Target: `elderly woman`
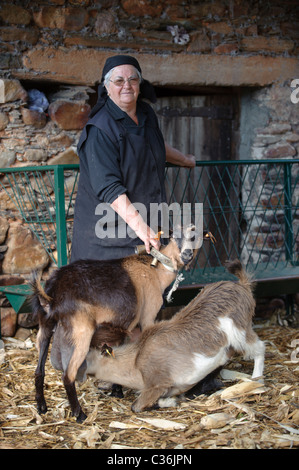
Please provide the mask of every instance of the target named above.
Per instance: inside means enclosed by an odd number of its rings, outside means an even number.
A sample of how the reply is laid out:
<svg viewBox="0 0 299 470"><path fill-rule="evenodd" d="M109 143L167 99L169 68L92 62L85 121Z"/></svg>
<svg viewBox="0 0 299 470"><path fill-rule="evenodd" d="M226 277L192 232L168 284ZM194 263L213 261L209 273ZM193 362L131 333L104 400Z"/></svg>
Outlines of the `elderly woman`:
<svg viewBox="0 0 299 470"><path fill-rule="evenodd" d="M195 158L190 155L184 155L164 142L155 113L149 104L141 99L146 98L154 103L155 99L154 90L150 83L142 79L140 65L134 57L123 55L109 57L104 65L101 84L99 87L98 100L82 133L78 146L80 161L80 178L76 201L71 262L80 259L115 259L133 254L136 245L144 243L148 252L151 246L159 248L159 241L156 237L156 227L149 227L149 216L150 204L165 202L164 178L165 160L182 166L191 167L195 166ZM141 203L148 213L144 216L136 208Z"/></svg>

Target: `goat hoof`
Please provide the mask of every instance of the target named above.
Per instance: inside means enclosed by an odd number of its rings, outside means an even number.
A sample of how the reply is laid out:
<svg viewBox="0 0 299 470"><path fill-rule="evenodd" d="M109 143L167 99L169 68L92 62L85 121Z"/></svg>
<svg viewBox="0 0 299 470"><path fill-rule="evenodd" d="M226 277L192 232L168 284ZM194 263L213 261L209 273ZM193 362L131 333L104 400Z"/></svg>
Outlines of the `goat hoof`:
<svg viewBox="0 0 299 470"><path fill-rule="evenodd" d="M134 403L133 403L131 407L131 411L135 413L137 413L141 411L137 408L135 408Z"/></svg>
<svg viewBox="0 0 299 470"><path fill-rule="evenodd" d="M124 398L123 389L122 391L122 386L114 384L113 383L111 394L110 392L110 396L118 398Z"/></svg>
<svg viewBox="0 0 299 470"><path fill-rule="evenodd" d="M81 409L80 412L76 419L77 423L83 423L87 417L87 416Z"/></svg>
<svg viewBox="0 0 299 470"><path fill-rule="evenodd" d="M40 415L44 414L48 411L46 403L45 402L37 405L37 410Z"/></svg>
<svg viewBox="0 0 299 470"><path fill-rule="evenodd" d="M134 401L131 406L131 411L135 413L139 413L139 412L143 411L143 408L140 407L138 403L138 399Z"/></svg>

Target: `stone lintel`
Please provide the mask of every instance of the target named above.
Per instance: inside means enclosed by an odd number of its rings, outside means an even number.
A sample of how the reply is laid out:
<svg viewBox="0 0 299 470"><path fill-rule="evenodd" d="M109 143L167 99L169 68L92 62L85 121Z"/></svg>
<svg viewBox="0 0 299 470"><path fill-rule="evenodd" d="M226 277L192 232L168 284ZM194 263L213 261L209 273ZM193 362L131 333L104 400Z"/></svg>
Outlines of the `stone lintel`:
<svg viewBox="0 0 299 470"><path fill-rule="evenodd" d="M144 77L156 85L189 86L266 86L278 81L283 81L299 77L299 61L295 58L261 56L263 55L245 56L240 56L201 54L188 54L182 53L162 54L134 53L128 52L139 60ZM23 63L27 70L14 72L14 77L19 78L45 79L55 81L93 86L99 81L102 69L106 58L114 54L127 52L113 50L109 51L103 51L91 49L73 49L35 48L25 54L23 58Z"/></svg>

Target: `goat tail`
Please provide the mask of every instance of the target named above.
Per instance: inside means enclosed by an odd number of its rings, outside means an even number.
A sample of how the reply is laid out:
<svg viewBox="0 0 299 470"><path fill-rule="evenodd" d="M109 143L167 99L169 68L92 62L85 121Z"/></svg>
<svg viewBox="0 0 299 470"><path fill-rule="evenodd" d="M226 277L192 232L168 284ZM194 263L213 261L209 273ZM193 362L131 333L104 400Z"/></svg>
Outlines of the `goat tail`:
<svg viewBox="0 0 299 470"><path fill-rule="evenodd" d="M49 305L52 299L45 291L41 283L40 276L34 271L30 284L32 289L31 301L32 309L34 316L36 316L40 319L41 317L48 316L49 312Z"/></svg>
<svg viewBox="0 0 299 470"><path fill-rule="evenodd" d="M234 259L236 260L226 262L226 268L230 273L234 275L239 279L239 283L244 286L247 290L252 291L254 287L254 283L252 282L251 277L248 272L247 273L239 259Z"/></svg>

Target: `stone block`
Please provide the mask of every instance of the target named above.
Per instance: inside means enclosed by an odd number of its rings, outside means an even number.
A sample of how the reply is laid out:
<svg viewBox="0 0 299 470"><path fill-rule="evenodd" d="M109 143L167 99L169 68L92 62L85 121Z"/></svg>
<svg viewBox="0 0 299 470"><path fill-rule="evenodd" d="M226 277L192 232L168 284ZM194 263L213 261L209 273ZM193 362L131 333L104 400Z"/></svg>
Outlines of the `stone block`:
<svg viewBox="0 0 299 470"><path fill-rule="evenodd" d="M201 32L191 33L190 35L190 39L191 41L187 48L188 52L210 52L211 50L211 42L208 36L205 32Z"/></svg>
<svg viewBox="0 0 299 470"><path fill-rule="evenodd" d="M121 4L124 11L130 15L138 16L144 16L149 15L147 16L155 17L160 16L162 12L163 6L161 2L156 0L122 0Z"/></svg>
<svg viewBox="0 0 299 470"><path fill-rule="evenodd" d="M29 10L17 5L10 5L6 4L8 5L2 5L1 9L0 10L0 18L6 23L10 24L27 25L30 23L31 19L31 14Z"/></svg>
<svg viewBox="0 0 299 470"><path fill-rule="evenodd" d="M291 125L288 123L272 123L267 127L265 128L260 130L260 134L272 134L274 135L279 134L277 135L283 134L291 130Z"/></svg>
<svg viewBox="0 0 299 470"><path fill-rule="evenodd" d="M48 162L49 165L64 164L77 164L79 163L79 159L78 155L75 150L71 147L66 150L65 151L60 153L56 156L50 159Z"/></svg>
<svg viewBox="0 0 299 470"><path fill-rule="evenodd" d="M7 112L0 112L0 131L4 129L5 129L5 128L9 122L9 116Z"/></svg>
<svg viewBox="0 0 299 470"><path fill-rule="evenodd" d="M37 25L41 28L56 28L68 31L78 31L85 27L88 23L89 16L87 10L83 8L69 7L64 8L51 6L44 6L38 11L34 13L34 19Z"/></svg>
<svg viewBox="0 0 299 470"><path fill-rule="evenodd" d="M299 142L299 135L295 133L289 133L284 136L285 140L288 142L294 143Z"/></svg>
<svg viewBox="0 0 299 470"><path fill-rule="evenodd" d="M45 144L47 148L53 150L56 154L58 151L62 151L63 148L66 149L71 146L74 142L74 138L70 135L63 131L61 131L61 132L55 135L51 136L49 136L46 140Z"/></svg>
<svg viewBox="0 0 299 470"><path fill-rule="evenodd" d="M214 16L222 18L221 17L226 14L227 7L223 1L218 1L216 0L216 1L204 3L203 2L199 2L193 5L190 5L190 15L197 15L198 18Z"/></svg>
<svg viewBox="0 0 299 470"><path fill-rule="evenodd" d="M99 35L108 35L113 34L118 32L118 28L116 22L116 18L111 12L107 11L103 12L102 12L97 15L94 27L94 31Z"/></svg>
<svg viewBox="0 0 299 470"><path fill-rule="evenodd" d="M165 5L165 9L163 13L164 14L173 22L178 21L185 18L186 12L186 10L185 5L179 4L167 4L169 5ZM196 12L195 11L195 15L193 15L189 10L190 19L197 19Z"/></svg>
<svg viewBox="0 0 299 470"><path fill-rule="evenodd" d="M4 243L4 242L6 238L7 233L9 226L9 224L6 218L0 216L0 244Z"/></svg>
<svg viewBox="0 0 299 470"><path fill-rule="evenodd" d="M221 44L217 46L214 48L214 52L218 54L227 54L236 53L238 50L238 46L237 44L229 43L227 44Z"/></svg>
<svg viewBox="0 0 299 470"><path fill-rule="evenodd" d="M24 159L28 161L46 161L48 156L46 151L42 149L30 148L31 149L27 149L24 154Z"/></svg>
<svg viewBox="0 0 299 470"><path fill-rule="evenodd" d="M3 337L12 337L15 335L17 324L17 315L14 310L15 309L8 307L10 308L0 308L1 322L1 333Z"/></svg>
<svg viewBox="0 0 299 470"><path fill-rule="evenodd" d="M278 144L270 146L265 150L264 155L267 158L280 158L291 157L295 155L296 155L296 150L293 146L288 143L278 143Z"/></svg>
<svg viewBox="0 0 299 470"><path fill-rule="evenodd" d="M24 124L32 126L35 128L40 129L44 127L45 127L47 120L46 114L44 112L40 112L37 110L26 108L22 108L21 111L22 117Z"/></svg>
<svg viewBox="0 0 299 470"><path fill-rule="evenodd" d="M296 58L283 57L226 55L221 56L214 54L192 54L183 52L168 55L166 60L164 55L160 54L155 55L143 53L134 54L141 66L144 77L156 85L195 86L266 86L278 81L288 80L292 76L299 76L299 64ZM31 73L34 78L39 74L45 79L49 79L66 83L73 83L94 86L98 80L106 59L111 56L111 51L102 51L91 48L81 49L57 49L53 47L32 49L23 56L24 66L31 70L24 75L29 78Z"/></svg>
<svg viewBox="0 0 299 470"><path fill-rule="evenodd" d="M37 42L39 37L39 32L38 28L30 28L10 27L4 27L0 29L0 38L5 42L16 41L20 41L28 43L34 46Z"/></svg>
<svg viewBox="0 0 299 470"><path fill-rule="evenodd" d="M22 65L20 56L16 56L16 54L12 52L13 53L7 52L1 52L0 55L0 66L1 70L4 70L9 69L9 70L22 68Z"/></svg>
<svg viewBox="0 0 299 470"><path fill-rule="evenodd" d="M52 121L62 129L67 130L74 130L83 129L88 120L88 118L90 111L90 106L84 102L75 101L57 100L50 104L48 110L49 115Z"/></svg>
<svg viewBox="0 0 299 470"><path fill-rule="evenodd" d="M19 326L21 327L18 327L14 336L17 339L21 341L24 341L29 338L31 334L30 327L23 326ZM17 319L17 324L20 325L20 323L18 322L22 321L20 317L23 317L29 315L27 314L18 314ZM36 326L36 321L34 326L33 324L32 327ZM31 316L32 316L32 314L28 314Z"/></svg>
<svg viewBox="0 0 299 470"><path fill-rule="evenodd" d="M3 261L2 268L4 274L25 274L30 273L34 270L40 270L45 268L49 262L49 257L45 250L29 229L17 223L13 223L10 227L8 234L7 244L8 248Z"/></svg>
<svg viewBox="0 0 299 470"><path fill-rule="evenodd" d="M20 80L0 79L0 103L5 103L21 99L25 101L27 98L27 93L21 85L19 81Z"/></svg>
<svg viewBox="0 0 299 470"><path fill-rule="evenodd" d="M15 162L16 156L15 151L11 150L3 150L1 151L0 152L0 168L5 168L9 167Z"/></svg>
<svg viewBox="0 0 299 470"><path fill-rule="evenodd" d="M261 146L266 146L272 144L274 144L281 140L281 136L280 135L262 134L257 134L253 145L259 147L257 146L263 147Z"/></svg>
<svg viewBox="0 0 299 470"><path fill-rule="evenodd" d="M274 194L269 197L265 196L262 196L261 199L261 203L264 208L273 209L277 210L278 208L282 208L284 204L284 195L282 194Z"/></svg>
<svg viewBox="0 0 299 470"><path fill-rule="evenodd" d="M228 24L227 22L223 21L219 22L207 23L204 23L204 24L208 30L209 30L214 33L220 34L227 35L231 34L233 31L233 27Z"/></svg>
<svg viewBox="0 0 299 470"><path fill-rule="evenodd" d="M258 26L255 24L251 24L253 25L248 26L248 28L246 28L245 33L246 36L257 36L258 34Z"/></svg>
<svg viewBox="0 0 299 470"><path fill-rule="evenodd" d="M3 191L0 191L0 210L3 211L11 211L15 212L16 208L16 207L13 201L13 195L11 191L10 192L9 191L10 195ZM2 153L0 150L0 161L1 159ZM1 168L1 164L0 166Z"/></svg>
<svg viewBox="0 0 299 470"><path fill-rule="evenodd" d="M275 37L266 37L262 36L254 37L245 37L241 38L240 42L240 46L241 50L248 52L271 52L280 53L291 52L294 48L294 43L292 40L282 39Z"/></svg>
<svg viewBox="0 0 299 470"><path fill-rule="evenodd" d="M275 232L267 236L266 243L269 248L273 249L277 249L283 247L285 242L283 234L279 232Z"/></svg>

